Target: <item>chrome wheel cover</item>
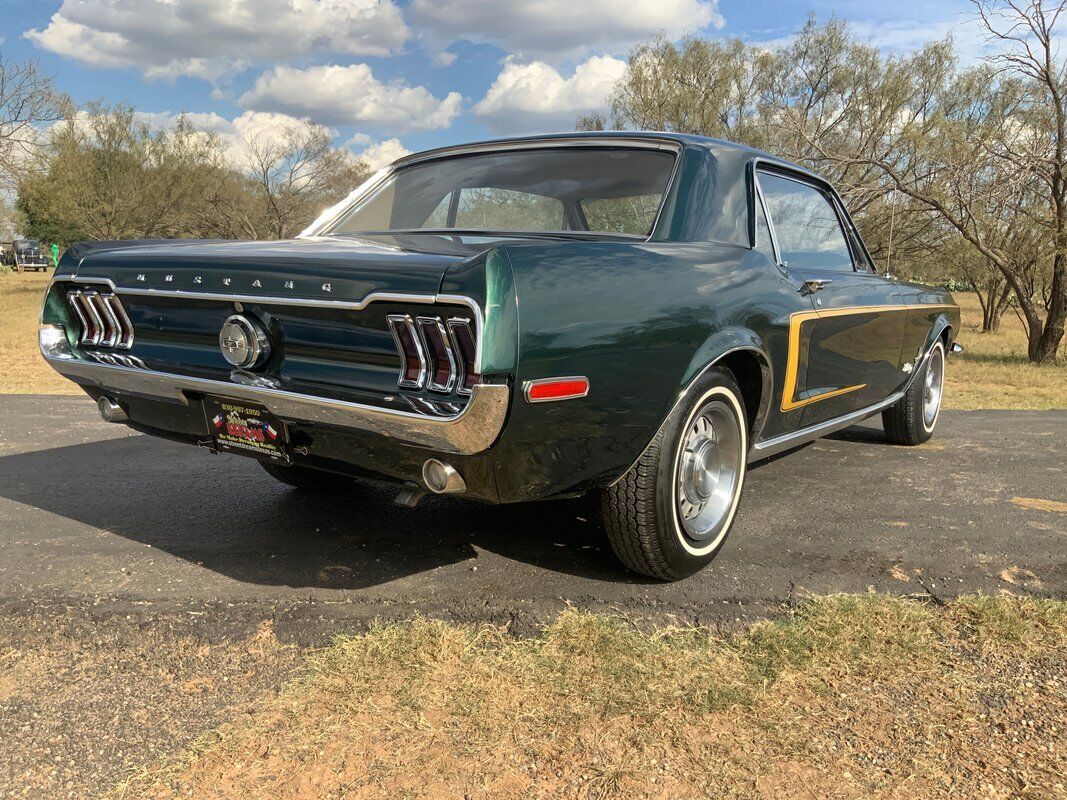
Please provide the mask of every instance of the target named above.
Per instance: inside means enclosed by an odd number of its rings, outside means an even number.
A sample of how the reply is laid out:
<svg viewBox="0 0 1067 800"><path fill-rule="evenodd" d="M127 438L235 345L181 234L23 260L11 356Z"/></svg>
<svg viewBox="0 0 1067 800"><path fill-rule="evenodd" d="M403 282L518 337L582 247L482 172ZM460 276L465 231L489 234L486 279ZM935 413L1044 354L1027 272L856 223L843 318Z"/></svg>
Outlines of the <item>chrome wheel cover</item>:
<svg viewBox="0 0 1067 800"><path fill-rule="evenodd" d="M923 420L924 426L927 431L932 429L939 413L943 392L944 370L945 362L943 349L937 345L931 353L924 379L925 383L923 389Z"/></svg>
<svg viewBox="0 0 1067 800"><path fill-rule="evenodd" d="M715 399L707 403L693 416L683 437L676 468L676 507L679 520L686 536L701 545L719 537L731 517L742 480L744 466L743 437L736 414L726 401Z"/></svg>

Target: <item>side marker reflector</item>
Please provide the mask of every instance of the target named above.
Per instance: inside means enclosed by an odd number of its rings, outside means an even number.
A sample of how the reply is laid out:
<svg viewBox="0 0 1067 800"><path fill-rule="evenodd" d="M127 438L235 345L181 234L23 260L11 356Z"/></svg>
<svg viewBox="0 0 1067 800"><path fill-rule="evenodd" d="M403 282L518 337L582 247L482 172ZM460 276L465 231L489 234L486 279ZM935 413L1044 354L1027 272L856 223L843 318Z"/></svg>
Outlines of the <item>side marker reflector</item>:
<svg viewBox="0 0 1067 800"><path fill-rule="evenodd" d="M585 377L564 377L529 381L524 384L524 392L527 402L534 403L574 399L584 397L589 393L589 380Z"/></svg>

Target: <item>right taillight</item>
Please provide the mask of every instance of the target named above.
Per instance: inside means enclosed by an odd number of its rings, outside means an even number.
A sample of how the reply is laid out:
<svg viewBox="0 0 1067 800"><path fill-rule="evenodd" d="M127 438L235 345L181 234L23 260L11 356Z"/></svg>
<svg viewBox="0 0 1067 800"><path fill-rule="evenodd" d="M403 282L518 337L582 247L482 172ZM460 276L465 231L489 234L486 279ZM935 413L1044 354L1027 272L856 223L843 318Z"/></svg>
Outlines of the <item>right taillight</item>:
<svg viewBox="0 0 1067 800"><path fill-rule="evenodd" d="M398 383L401 388L425 389L442 394L469 394L481 378L476 368L477 339L470 319L462 318L451 318L445 321L436 316L419 316L413 319L408 315L390 315L387 320L402 362Z"/></svg>
<svg viewBox="0 0 1067 800"><path fill-rule="evenodd" d="M481 377L476 370L476 343L470 320L461 318L451 318L447 324L449 333L458 356L458 360L461 370L458 380L458 391L462 394L470 394L473 387L480 381Z"/></svg>

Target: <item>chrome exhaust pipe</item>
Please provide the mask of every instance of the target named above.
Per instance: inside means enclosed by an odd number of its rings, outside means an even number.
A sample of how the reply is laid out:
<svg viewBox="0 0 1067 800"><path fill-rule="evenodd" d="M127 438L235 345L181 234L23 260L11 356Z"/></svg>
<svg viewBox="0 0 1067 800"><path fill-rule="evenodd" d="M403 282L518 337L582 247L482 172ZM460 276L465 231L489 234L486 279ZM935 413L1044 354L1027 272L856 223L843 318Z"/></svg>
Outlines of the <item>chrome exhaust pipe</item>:
<svg viewBox="0 0 1067 800"><path fill-rule="evenodd" d="M118 403L110 397L104 395L99 398L97 402L98 407L101 417L105 422L114 423L120 423L128 420L128 416Z"/></svg>
<svg viewBox="0 0 1067 800"><path fill-rule="evenodd" d="M449 494L464 493L466 489L465 481L458 471L449 464L433 457L424 462L422 472L424 483L429 490L437 494Z"/></svg>

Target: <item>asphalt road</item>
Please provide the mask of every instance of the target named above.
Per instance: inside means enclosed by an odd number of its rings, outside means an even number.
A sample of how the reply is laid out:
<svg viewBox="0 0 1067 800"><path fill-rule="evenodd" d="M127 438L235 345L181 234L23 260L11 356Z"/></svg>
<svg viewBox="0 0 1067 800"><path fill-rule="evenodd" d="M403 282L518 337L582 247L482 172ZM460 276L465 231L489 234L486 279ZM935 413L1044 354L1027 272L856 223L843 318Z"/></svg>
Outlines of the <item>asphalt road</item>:
<svg viewBox="0 0 1067 800"><path fill-rule="evenodd" d="M733 534L714 564L693 578L669 586L644 580L619 567L581 502L492 507L430 497L413 510L396 506L385 488L356 485L347 497L306 496L276 482L248 458L220 455L147 437L100 421L90 400L81 397L1 396L0 401L0 614L34 608L81 606L120 616L204 607L246 610L250 618L268 615L295 637L419 613L457 620L510 621L520 632L554 616L565 605L624 613L655 621L722 622L761 614L811 593L879 591L940 597L976 592L1067 596L1067 412L945 412L934 440L916 449L888 445L876 423L850 429L752 469Z"/></svg>

